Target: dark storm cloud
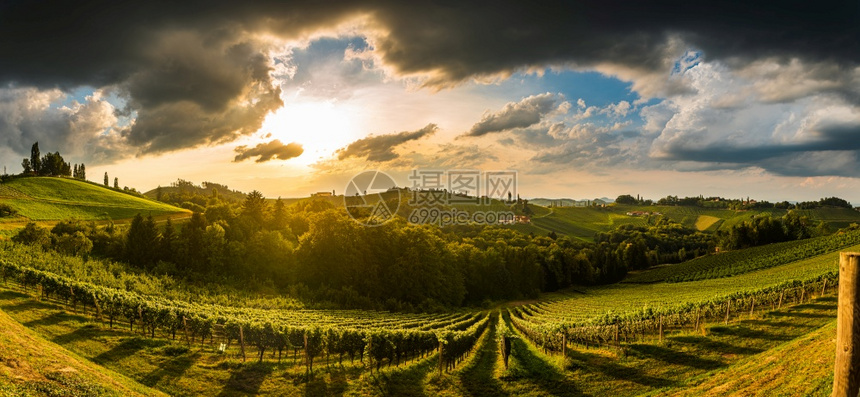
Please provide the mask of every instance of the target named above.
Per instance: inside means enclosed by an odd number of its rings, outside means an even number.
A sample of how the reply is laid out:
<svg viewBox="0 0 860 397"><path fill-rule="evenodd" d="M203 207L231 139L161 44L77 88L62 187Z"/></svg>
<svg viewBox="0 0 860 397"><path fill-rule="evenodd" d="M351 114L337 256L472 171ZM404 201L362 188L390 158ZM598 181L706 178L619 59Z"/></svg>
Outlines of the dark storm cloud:
<svg viewBox="0 0 860 397"><path fill-rule="evenodd" d="M741 1L699 2L677 1L638 2L592 1L530 3L518 1L431 3L389 1L359 5L354 2L256 2L250 4L232 1L182 2L67 2L63 1L5 2L0 11L0 49L4 55L0 63L0 80L45 86L117 83L136 73L154 32L181 29L207 32L213 41L243 32L268 32L293 37L320 27L330 27L352 15L370 15L373 22L387 31L376 44L385 61L404 73L438 72L440 80L457 81L479 74L489 74L554 62L573 62L588 65L606 61L652 69L664 66L657 51L665 44L666 34L681 34L710 57L724 58L781 55L856 63L860 58L860 4L853 1L785 2L764 5Z"/></svg>
<svg viewBox="0 0 860 397"><path fill-rule="evenodd" d="M393 160L400 156L393 151L394 148L407 142L431 135L437 131L438 127L434 124L429 124L422 129L415 131L406 131L398 133L374 136L372 135L349 144L346 148L338 150L338 158L342 160L350 157L365 158L369 161L382 162Z"/></svg>
<svg viewBox="0 0 860 397"><path fill-rule="evenodd" d="M356 16L366 16L364 24L373 53L396 75L422 75L427 86L447 87L475 77L487 77L550 64L600 68L607 73L617 73L631 79L649 75L652 82L633 86L654 95L683 89L667 83L668 65L690 46L702 50L706 57L742 65L760 57L780 57L838 64L850 69L860 61L860 4L856 1L780 2L765 6L746 1L695 2L683 1L634 2L598 1L556 2L452 2L445 5L410 2L266 2L206 1L73 2L57 1L5 1L0 7L0 86L72 89L79 86L116 87L129 106L125 113L138 116L123 137L141 152L161 152L228 141L257 130L266 114L283 104L268 72L272 67L265 35L296 38L333 27Z"/></svg>
<svg viewBox="0 0 860 397"><path fill-rule="evenodd" d="M258 36L290 25L290 37L297 37L320 25L337 23L348 11L303 6L299 3L242 6L234 2L215 3L169 2L64 2L60 1L26 2L3 2L0 11L0 86L29 87L47 90L57 87L68 92L78 86L111 87L126 104L126 109L117 109L117 114L134 116L135 121L120 134L124 144L115 147L126 155L164 152L198 146L228 142L258 130L267 114L282 106L279 87L275 86L269 72L273 69L269 54L270 44Z"/></svg>
<svg viewBox="0 0 860 397"><path fill-rule="evenodd" d="M299 156L304 152L303 148L300 144L296 143L283 144L280 140L275 139L267 143L261 143L252 148L245 146L240 146L234 149L238 154L234 157L234 162L239 162L254 157L258 157L256 162L260 163L275 159L286 160Z"/></svg>
<svg viewBox="0 0 860 397"><path fill-rule="evenodd" d="M476 75L510 71L528 65L569 62L585 66L608 62L639 70L666 72L662 54L668 35L679 35L712 59L781 56L854 63L860 62L860 2L848 1L756 3L745 1L692 2L684 1L633 2L605 1L547 2L470 3L429 9L414 6L413 2L403 2L387 7L375 15L388 30L388 34L378 40L377 46L386 62L395 66L402 73L437 73L435 84L464 80Z"/></svg>

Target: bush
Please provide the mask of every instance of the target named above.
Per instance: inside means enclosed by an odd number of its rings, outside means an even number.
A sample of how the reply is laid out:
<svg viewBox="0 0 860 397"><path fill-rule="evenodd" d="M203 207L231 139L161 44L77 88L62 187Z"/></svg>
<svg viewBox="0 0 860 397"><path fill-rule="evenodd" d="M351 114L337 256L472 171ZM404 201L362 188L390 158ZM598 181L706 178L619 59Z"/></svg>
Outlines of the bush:
<svg viewBox="0 0 860 397"><path fill-rule="evenodd" d="M31 245L37 245L47 249L51 243L50 233L48 229L40 227L33 222L29 222L26 226L15 235L12 239L15 242Z"/></svg>
<svg viewBox="0 0 860 397"><path fill-rule="evenodd" d="M0 217L8 217L17 214L17 211L9 205L4 203L5 204L0 204Z"/></svg>

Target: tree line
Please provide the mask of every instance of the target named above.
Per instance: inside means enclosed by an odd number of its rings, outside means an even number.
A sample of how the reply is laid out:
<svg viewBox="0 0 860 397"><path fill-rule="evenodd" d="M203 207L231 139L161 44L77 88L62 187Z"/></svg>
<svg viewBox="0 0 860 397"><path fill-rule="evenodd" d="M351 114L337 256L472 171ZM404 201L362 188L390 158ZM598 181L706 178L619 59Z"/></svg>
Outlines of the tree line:
<svg viewBox="0 0 860 397"><path fill-rule="evenodd" d="M150 216L137 215L126 227L112 225L98 227L91 223L72 221L60 222L50 230L30 223L12 239L18 242L37 245L71 255L104 257L123 261L143 271L173 275L193 280L220 281L278 289L307 302L345 307L402 310L435 310L453 306L486 304L494 300L531 298L543 291L552 291L576 285L611 283L621 280L629 269L641 268L684 250L693 255L706 252L708 244L698 240L693 233L667 221L651 230L624 230L591 243L565 237L533 236L498 226L446 228L410 224L400 218L379 227L367 228L353 221L343 210L322 199L305 200L288 206L281 200L266 200L260 192L253 191L240 203L232 203L214 193L201 202L206 208L178 226L170 220L160 223Z"/></svg>
<svg viewBox="0 0 860 397"><path fill-rule="evenodd" d="M655 201L638 196L634 197L629 194L621 194L615 200L616 204L648 206L652 205L669 206L682 206L741 210L760 209L813 209L829 207L853 209L852 203L837 197L822 198L817 201L808 201L793 203L785 201L775 203L754 200L749 198L731 199L716 196L710 197L699 196L689 197L682 197L670 195Z"/></svg>

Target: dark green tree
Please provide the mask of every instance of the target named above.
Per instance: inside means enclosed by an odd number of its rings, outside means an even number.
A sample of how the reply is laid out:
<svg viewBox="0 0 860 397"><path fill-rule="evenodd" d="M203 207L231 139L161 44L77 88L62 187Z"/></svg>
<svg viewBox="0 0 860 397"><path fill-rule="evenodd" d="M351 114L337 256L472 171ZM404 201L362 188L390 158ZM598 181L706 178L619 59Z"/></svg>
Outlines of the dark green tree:
<svg viewBox="0 0 860 397"><path fill-rule="evenodd" d="M262 193L256 190L254 190L248 194L243 204L242 216L248 218L253 222L255 228L258 228L263 225L267 203L265 198Z"/></svg>
<svg viewBox="0 0 860 397"><path fill-rule="evenodd" d="M40 246L47 249L51 243L50 233L48 229L40 227L33 222L30 222L14 236L12 237L12 241L24 244Z"/></svg>
<svg viewBox="0 0 860 397"><path fill-rule="evenodd" d="M39 146L37 141L31 146L31 153L30 162L32 169L36 174L40 174L42 171L42 164L40 151Z"/></svg>
<svg viewBox="0 0 860 397"><path fill-rule="evenodd" d="M615 203L619 204L628 205L634 205L638 204L638 201L633 196L628 194L623 194L625 195L621 195L616 198Z"/></svg>
<svg viewBox="0 0 860 397"><path fill-rule="evenodd" d="M164 227L162 234L161 243L159 249L160 250L159 259L168 262L173 262L175 258L174 250L176 249L176 243L177 237L171 218L168 218Z"/></svg>
<svg viewBox="0 0 860 397"><path fill-rule="evenodd" d="M154 221L151 215L144 219L139 212L133 219L129 230L126 237L124 254L127 261L131 264L150 270L158 258L160 242L160 237Z"/></svg>
<svg viewBox="0 0 860 397"><path fill-rule="evenodd" d="M109 187L109 179L108 174L106 171L104 174L104 182L103 182L105 187Z"/></svg>

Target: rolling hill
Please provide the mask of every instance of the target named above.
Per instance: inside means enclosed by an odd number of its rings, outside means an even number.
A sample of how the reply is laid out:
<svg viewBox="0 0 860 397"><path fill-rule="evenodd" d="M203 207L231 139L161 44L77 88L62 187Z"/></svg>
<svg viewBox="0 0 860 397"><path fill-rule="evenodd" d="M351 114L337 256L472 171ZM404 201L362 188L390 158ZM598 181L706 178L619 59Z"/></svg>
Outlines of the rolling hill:
<svg viewBox="0 0 860 397"><path fill-rule="evenodd" d="M0 230L7 230L16 228L28 221L49 222L69 219L105 221L128 219L139 213L150 214L155 217L171 215L182 216L189 215L189 211L163 203L131 195L92 183L65 178L43 177L19 178L0 184L0 203L8 205L17 211L17 216L0 220Z"/></svg>

